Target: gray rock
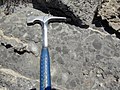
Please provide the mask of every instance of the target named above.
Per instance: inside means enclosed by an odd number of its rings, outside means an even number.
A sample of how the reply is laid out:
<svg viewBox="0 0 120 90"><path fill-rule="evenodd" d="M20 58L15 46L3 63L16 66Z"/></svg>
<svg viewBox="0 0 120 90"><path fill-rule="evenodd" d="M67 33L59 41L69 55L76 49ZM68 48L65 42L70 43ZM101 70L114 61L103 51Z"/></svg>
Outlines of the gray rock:
<svg viewBox="0 0 120 90"><path fill-rule="evenodd" d="M102 47L101 41L99 39L95 39L93 42L93 44L94 48L100 50Z"/></svg>
<svg viewBox="0 0 120 90"><path fill-rule="evenodd" d="M35 6L35 8L41 9L39 8L40 6L44 8L43 11L47 12L46 11L48 10L51 14L61 16L61 15L64 16L71 18L72 20L71 22L74 24L78 25L78 26L87 24L88 25L90 25L94 17L94 14L96 13L94 13L99 5L101 5L101 0L85 0L87 1L79 0L53 0L55 1L51 0L36 0L40 3L38 4L40 5L36 6L37 2L34 6Z"/></svg>
<svg viewBox="0 0 120 90"><path fill-rule="evenodd" d="M119 30L120 28L120 19L119 14L120 16L120 9L119 11L120 7L120 3L119 0L104 0L101 2L103 2L99 11L99 15L103 18L101 19L106 19L111 27L116 30Z"/></svg>
<svg viewBox="0 0 120 90"><path fill-rule="evenodd" d="M73 79L70 83L70 87L72 88L76 87L76 83Z"/></svg>
<svg viewBox="0 0 120 90"><path fill-rule="evenodd" d="M49 50L51 58L51 69L52 87L61 90L93 90L97 89L102 90L119 90L120 86L120 61L119 63L120 57L120 42L117 38L100 31L96 29L83 29L79 27L65 23L55 23L50 23L48 32L49 44ZM39 65L40 56L39 58L42 43L41 42L41 34L42 34L40 25L28 26L26 24L26 20L28 16L28 13L33 12L32 15L46 15L40 11L34 9L30 7L25 7L27 8L22 9L17 12L10 15L4 17L3 22L0 22L0 89L3 90L7 89L12 90L27 90L32 88L36 88L39 90ZM78 3L73 4L73 1L67 1L59 2L70 5L70 2L73 6ZM89 6L89 2L85 1L84 5L88 5L87 9ZM74 14L77 15L78 11ZM79 5L83 5L82 1L81 4ZM1 14L0 18L3 17Z"/></svg>
<svg viewBox="0 0 120 90"><path fill-rule="evenodd" d="M0 69L0 82L1 80L0 84L1 90L5 90L3 89L8 88L9 90L13 90L13 89L18 90L22 89L21 90L23 89L28 90L29 88L29 90L33 88L38 84L40 83L36 80L36 81L25 77L11 70L7 69Z"/></svg>

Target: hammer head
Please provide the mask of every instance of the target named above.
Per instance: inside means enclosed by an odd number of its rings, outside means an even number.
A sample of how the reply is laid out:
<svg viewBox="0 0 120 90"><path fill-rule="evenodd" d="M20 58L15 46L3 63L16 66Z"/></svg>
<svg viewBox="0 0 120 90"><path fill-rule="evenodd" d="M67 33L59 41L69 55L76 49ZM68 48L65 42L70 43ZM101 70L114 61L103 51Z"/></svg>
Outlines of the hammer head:
<svg viewBox="0 0 120 90"><path fill-rule="evenodd" d="M57 21L66 20L66 17L62 17L52 16L31 16L27 18L27 23L30 24L31 23L32 24L39 23L43 24L48 23L52 21Z"/></svg>

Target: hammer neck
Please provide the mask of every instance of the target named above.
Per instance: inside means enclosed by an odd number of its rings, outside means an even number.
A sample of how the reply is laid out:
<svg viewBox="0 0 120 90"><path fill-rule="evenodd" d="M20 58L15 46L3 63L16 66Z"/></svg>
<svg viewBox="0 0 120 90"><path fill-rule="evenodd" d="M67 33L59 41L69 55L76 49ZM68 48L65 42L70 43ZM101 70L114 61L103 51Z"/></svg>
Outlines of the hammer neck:
<svg viewBox="0 0 120 90"><path fill-rule="evenodd" d="M47 26L48 28L48 23L46 22L47 23L43 23L43 47L48 47L48 40L47 33L48 29Z"/></svg>

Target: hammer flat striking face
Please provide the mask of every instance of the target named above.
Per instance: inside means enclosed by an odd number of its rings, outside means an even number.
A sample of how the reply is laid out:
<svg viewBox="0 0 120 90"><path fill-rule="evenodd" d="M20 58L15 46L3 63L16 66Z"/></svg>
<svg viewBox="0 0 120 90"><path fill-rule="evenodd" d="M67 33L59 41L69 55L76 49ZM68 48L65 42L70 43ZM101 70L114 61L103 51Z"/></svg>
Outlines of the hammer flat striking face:
<svg viewBox="0 0 120 90"><path fill-rule="evenodd" d="M37 23L41 24L43 31L43 47L48 47L48 43L47 32L48 28L47 28L49 23L52 22L58 21L57 22L62 20L66 20L66 17L62 17L50 16L32 16L27 19L27 23L30 24L31 23L32 24L36 24Z"/></svg>

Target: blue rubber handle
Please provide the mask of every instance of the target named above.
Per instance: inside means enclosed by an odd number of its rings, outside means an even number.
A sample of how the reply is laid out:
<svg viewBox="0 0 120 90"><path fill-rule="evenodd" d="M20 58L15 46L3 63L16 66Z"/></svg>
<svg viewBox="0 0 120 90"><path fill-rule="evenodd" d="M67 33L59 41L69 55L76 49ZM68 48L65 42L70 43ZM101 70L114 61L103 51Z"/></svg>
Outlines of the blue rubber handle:
<svg viewBox="0 0 120 90"><path fill-rule="evenodd" d="M51 90L51 81L50 68L50 60L48 48L44 47L43 46L41 53L40 67L40 90Z"/></svg>

